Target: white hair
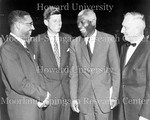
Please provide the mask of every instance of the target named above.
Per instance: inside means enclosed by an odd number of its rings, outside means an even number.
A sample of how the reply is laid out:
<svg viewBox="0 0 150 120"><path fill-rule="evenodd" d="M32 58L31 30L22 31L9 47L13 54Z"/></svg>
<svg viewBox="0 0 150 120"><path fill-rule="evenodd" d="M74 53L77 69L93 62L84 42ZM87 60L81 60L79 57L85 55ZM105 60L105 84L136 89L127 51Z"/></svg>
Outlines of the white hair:
<svg viewBox="0 0 150 120"><path fill-rule="evenodd" d="M82 17L87 20L92 21L93 25L97 26L96 25L96 18L97 20L95 12L93 10L87 9L83 9L85 10L80 11L78 15L78 17Z"/></svg>
<svg viewBox="0 0 150 120"><path fill-rule="evenodd" d="M145 21L144 15L141 14L137 12L129 12L127 13L126 13L124 17L125 19L129 19L133 21L133 23L134 21L136 25L137 24L140 28L144 30L146 26Z"/></svg>

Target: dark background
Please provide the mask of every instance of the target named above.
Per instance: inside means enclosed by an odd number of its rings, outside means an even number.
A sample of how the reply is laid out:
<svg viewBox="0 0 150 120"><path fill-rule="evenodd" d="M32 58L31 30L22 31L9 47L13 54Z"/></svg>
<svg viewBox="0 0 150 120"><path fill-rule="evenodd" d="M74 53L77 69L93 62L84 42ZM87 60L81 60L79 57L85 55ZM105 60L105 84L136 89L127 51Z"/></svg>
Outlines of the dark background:
<svg viewBox="0 0 150 120"><path fill-rule="evenodd" d="M48 6L52 5L57 6L70 6L68 7L62 8L62 17L63 25L61 31L68 33L75 37L79 35L80 34L76 25L77 15L82 9L82 8L80 10L79 6L85 6L86 4L86 7L92 5L102 5L103 9L99 10L95 10L95 12L97 16L97 29L114 35L116 38L119 51L120 53L120 47L123 43L122 38L122 34L120 34L122 19L123 21L123 15L127 12L134 11L139 12L145 15L147 27L146 32L145 34L149 33L147 32L150 28L150 0L101 0L97 1L93 0L89 1L90 2L83 0L77 1L61 0L63 1L57 0L0 0L0 36L4 39L8 33L9 35L9 27L7 23L7 19L8 15L12 10L19 9L27 11L30 13L33 19L34 23L35 29L33 32L32 36L35 36L46 31L46 27L43 23L43 15L44 9ZM4 84L3 86L1 79L0 82L1 87L0 85L1 104L0 109L1 111L0 116L1 120L9 120L7 115L6 106L2 101L2 98L5 98L4 89ZM112 6L114 7L110 13L107 9L106 11L106 9L107 5ZM78 115L73 113L73 117L72 116L71 120L77 120ZM117 114L117 107L115 110L115 114ZM73 9L72 5L76 5ZM40 5L42 7L37 7Z"/></svg>

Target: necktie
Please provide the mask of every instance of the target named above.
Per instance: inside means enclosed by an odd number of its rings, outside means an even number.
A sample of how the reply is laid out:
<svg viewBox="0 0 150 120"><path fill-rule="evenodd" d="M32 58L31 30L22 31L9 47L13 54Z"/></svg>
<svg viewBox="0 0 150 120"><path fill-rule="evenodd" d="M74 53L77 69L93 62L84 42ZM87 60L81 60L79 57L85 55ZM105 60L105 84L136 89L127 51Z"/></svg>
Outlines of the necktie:
<svg viewBox="0 0 150 120"><path fill-rule="evenodd" d="M127 42L126 45L128 48L130 45L134 47L136 46L136 43Z"/></svg>
<svg viewBox="0 0 150 120"><path fill-rule="evenodd" d="M27 46L27 44L28 43L24 42L24 47L27 53L27 54L32 61L32 58L29 50Z"/></svg>
<svg viewBox="0 0 150 120"><path fill-rule="evenodd" d="M54 53L58 67L60 67L60 61L59 52L58 45L56 39L56 37L54 37Z"/></svg>
<svg viewBox="0 0 150 120"><path fill-rule="evenodd" d="M92 58L92 53L90 47L90 42L89 44L90 39L89 37L87 44L87 48L89 55L90 61Z"/></svg>
<svg viewBox="0 0 150 120"><path fill-rule="evenodd" d="M38 68L37 69L38 65L34 59L33 56L28 48L26 41L24 44L24 47L26 51L28 56L33 63L38 74L40 72Z"/></svg>

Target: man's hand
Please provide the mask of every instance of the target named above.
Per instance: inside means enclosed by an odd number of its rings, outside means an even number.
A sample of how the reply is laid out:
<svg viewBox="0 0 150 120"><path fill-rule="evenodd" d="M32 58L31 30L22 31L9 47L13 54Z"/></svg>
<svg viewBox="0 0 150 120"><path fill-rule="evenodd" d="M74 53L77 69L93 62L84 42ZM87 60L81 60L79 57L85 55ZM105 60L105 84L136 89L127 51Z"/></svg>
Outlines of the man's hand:
<svg viewBox="0 0 150 120"><path fill-rule="evenodd" d="M78 104L78 101L76 100L72 100L71 106L73 110L74 111L78 113L80 112Z"/></svg>
<svg viewBox="0 0 150 120"><path fill-rule="evenodd" d="M49 105L49 101L48 101L44 103L42 102L38 102L37 104L39 108L47 107Z"/></svg>
<svg viewBox="0 0 150 120"><path fill-rule="evenodd" d="M110 99L110 104L112 110L117 104L117 100L113 99Z"/></svg>
<svg viewBox="0 0 150 120"><path fill-rule="evenodd" d="M47 92L47 95L44 101L42 102L38 102L37 104L39 108L47 107L49 105L50 101L50 96L51 96L49 92Z"/></svg>

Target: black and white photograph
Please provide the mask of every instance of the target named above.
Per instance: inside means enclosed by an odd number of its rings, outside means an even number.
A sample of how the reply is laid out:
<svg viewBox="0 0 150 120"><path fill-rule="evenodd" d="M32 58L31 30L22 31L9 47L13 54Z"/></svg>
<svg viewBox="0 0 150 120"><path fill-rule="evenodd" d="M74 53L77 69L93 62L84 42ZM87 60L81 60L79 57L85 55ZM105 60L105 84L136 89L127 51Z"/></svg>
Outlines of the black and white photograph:
<svg viewBox="0 0 150 120"><path fill-rule="evenodd" d="M1 102L0 107L0 120L150 120L150 0L95 0L91 1L83 0L73 0L75 1L63 0L0 0L0 98Z"/></svg>

